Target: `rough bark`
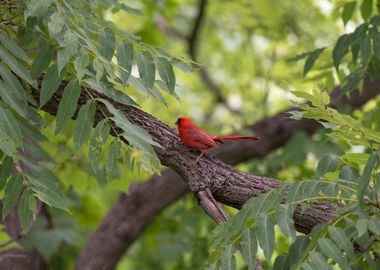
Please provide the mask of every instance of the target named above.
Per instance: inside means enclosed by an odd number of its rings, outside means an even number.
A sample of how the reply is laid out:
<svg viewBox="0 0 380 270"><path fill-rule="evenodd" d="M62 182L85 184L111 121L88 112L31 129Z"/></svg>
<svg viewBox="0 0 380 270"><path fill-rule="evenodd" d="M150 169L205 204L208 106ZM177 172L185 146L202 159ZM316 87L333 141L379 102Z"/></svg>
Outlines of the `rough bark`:
<svg viewBox="0 0 380 270"><path fill-rule="evenodd" d="M225 164L220 161L210 157L203 159L199 162L198 166L189 168L189 164L195 159L197 155L188 151L180 142L174 130L148 114L135 107L122 105L112 102L116 107L124 112L130 121L144 128L150 132L154 139L160 143L164 148L163 149L157 148L157 153L162 163L163 164L177 171L189 186L192 192L196 192L205 189L210 188L216 199L229 205L240 208L245 201L250 198L278 185L279 181L263 177L250 175L239 171ZM280 143L279 136L286 140L296 129L297 124L274 126L271 132L265 129L266 134L261 134L259 128L265 126L272 126L266 120L257 124L258 133L263 139L260 144L257 144L258 149L250 151L253 147L246 144L243 151L239 150L241 154L246 155L247 152L251 152L251 156L256 152L258 156L263 155L265 147L269 149ZM298 230L305 233L310 231L312 227L321 222L328 222L334 215L334 206L327 204L322 204L302 215L295 213L295 220ZM364 94L355 93L348 103L355 107L359 106L372 97L376 96L379 92L376 86L380 81L370 82L366 81ZM65 84L63 83L54 96L43 109L52 114L56 113L57 107ZM278 115L278 120L281 124L287 121L301 125L302 121L296 121L285 119ZM320 125L308 121L308 129L312 133ZM80 98L80 105L85 103L89 98L87 94L83 92ZM33 93L37 100L39 95L39 90L35 89ZM275 140L274 146L270 146L269 140ZM96 117L98 122L102 116L99 112ZM92 91L93 96L102 96ZM236 158L233 163L238 162ZM259 146L268 144L268 146Z"/></svg>

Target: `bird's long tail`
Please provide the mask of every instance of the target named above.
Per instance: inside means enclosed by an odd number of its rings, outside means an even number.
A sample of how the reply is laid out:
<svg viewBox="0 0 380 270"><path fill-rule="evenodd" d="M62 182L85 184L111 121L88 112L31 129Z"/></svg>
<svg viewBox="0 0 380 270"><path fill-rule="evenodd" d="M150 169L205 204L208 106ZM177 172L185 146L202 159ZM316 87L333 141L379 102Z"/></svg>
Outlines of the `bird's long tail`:
<svg viewBox="0 0 380 270"><path fill-rule="evenodd" d="M257 140L260 138L256 136L213 136L213 139L216 140Z"/></svg>

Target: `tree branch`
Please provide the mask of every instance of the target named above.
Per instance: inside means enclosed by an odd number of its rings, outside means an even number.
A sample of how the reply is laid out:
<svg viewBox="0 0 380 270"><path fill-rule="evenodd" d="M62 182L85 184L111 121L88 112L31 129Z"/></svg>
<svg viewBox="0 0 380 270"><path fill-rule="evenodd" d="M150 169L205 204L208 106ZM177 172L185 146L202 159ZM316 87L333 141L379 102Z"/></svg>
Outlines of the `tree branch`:
<svg viewBox="0 0 380 270"><path fill-rule="evenodd" d="M195 192L209 188L218 200L227 204L240 208L245 201L251 197L266 191L268 189L276 186L280 183L276 180L258 176L253 176L239 171L215 159L209 157L200 161L197 167L189 168L189 164L196 158L196 155L189 152L186 147L181 144L177 136L172 129L151 116L136 108L119 104L113 102L114 106L125 112L130 121L148 130L156 141L163 145L165 149L156 149L161 162L177 171L188 184L193 192ZM294 216L297 229L302 232L309 232L314 225L321 222L328 222L334 215L334 207L327 204L322 204L304 214L296 213ZM281 137L286 141L289 136L295 131L296 124L290 128L280 124L277 128L266 121L258 123L257 128L263 125L269 127L267 134L272 135L263 139L269 141L274 138ZM376 85L380 81L370 82L366 81L363 95L355 94L348 101L348 103L358 107L360 102L364 102L380 93ZM55 114L64 88L67 83L63 83L53 97L43 109L51 114ZM261 144L255 144L259 149L249 152L262 155L264 149L274 148L281 142L278 138L271 147L264 142L265 147L259 147ZM84 104L89 98L83 91L80 98L80 105ZM314 121L308 121L311 133L320 125L310 123ZM39 94L39 89L33 89L33 96L38 100ZM97 122L103 117L99 112L96 117ZM107 98L93 91L92 95L100 97ZM291 122L295 123L301 123L305 120ZM159 196L162 200L163 196L160 192ZM166 206L162 206L158 211L153 210L157 212ZM175 196L173 191L171 199ZM281 119L288 121L292 121L289 119ZM277 116L280 120L282 116ZM245 151L248 149L246 144ZM251 146L252 149L256 148Z"/></svg>

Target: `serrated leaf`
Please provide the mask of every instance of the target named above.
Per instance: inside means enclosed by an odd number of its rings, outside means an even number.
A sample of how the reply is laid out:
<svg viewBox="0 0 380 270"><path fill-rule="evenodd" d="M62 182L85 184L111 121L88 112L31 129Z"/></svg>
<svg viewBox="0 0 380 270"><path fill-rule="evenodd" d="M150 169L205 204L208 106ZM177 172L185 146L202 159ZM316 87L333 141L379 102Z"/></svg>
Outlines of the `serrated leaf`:
<svg viewBox="0 0 380 270"><path fill-rule="evenodd" d="M20 77L30 84L33 85L35 85L35 83L32 79L30 74L28 70L14 58L14 57L1 47L0 48L0 58L8 65L10 69Z"/></svg>
<svg viewBox="0 0 380 270"><path fill-rule="evenodd" d="M363 0L363 1L360 8L362 17L366 22L371 16L372 12L372 8L373 4L372 0Z"/></svg>
<svg viewBox="0 0 380 270"><path fill-rule="evenodd" d="M220 265L222 270L236 270L236 262L234 253L235 251L233 245L229 245L225 247L221 254L221 261L220 259L221 264Z"/></svg>
<svg viewBox="0 0 380 270"><path fill-rule="evenodd" d="M52 0L31 0L27 2L27 7L24 13L24 17L25 23L29 17L39 17L45 14L50 6L52 2Z"/></svg>
<svg viewBox="0 0 380 270"><path fill-rule="evenodd" d="M303 74L305 77L310 70L319 56L323 51L326 48L320 48L310 53L305 62L303 73Z"/></svg>
<svg viewBox="0 0 380 270"><path fill-rule="evenodd" d="M272 260L271 259L273 252L275 240L274 227L271 216L266 214L260 214L257 218L256 220L257 232L258 241L261 248L263 249L264 255L268 262Z"/></svg>
<svg viewBox="0 0 380 270"><path fill-rule="evenodd" d="M119 69L121 81L122 81L123 85L126 85L128 81L129 77L131 73L134 56L133 44L128 41L124 41L119 44L119 45L117 49L117 61L118 65L123 68Z"/></svg>
<svg viewBox="0 0 380 270"><path fill-rule="evenodd" d="M53 64L47 71L43 79L40 94L40 107L43 107L50 99L56 91L61 83L62 79L58 74L57 64Z"/></svg>
<svg viewBox="0 0 380 270"><path fill-rule="evenodd" d="M32 196L33 196L30 191L29 188L26 188L22 194L19 201L18 212L21 228L22 228L23 232L26 232L28 225L30 214L31 212L29 208L29 197Z"/></svg>
<svg viewBox="0 0 380 270"><path fill-rule="evenodd" d="M31 75L32 79L36 79L49 65L52 55L53 51L53 47L48 44L49 43L43 42L40 45L31 67Z"/></svg>
<svg viewBox="0 0 380 270"><path fill-rule="evenodd" d="M73 135L74 145L75 151L78 151L82 145L86 142L87 139L90 134L92 126L93 126L94 118L96 110L96 103L91 100L89 100L86 104L81 107L74 125Z"/></svg>
<svg viewBox="0 0 380 270"><path fill-rule="evenodd" d="M355 257L354 249L352 243L341 228L332 226L329 226L328 230L330 236L340 249L342 249L346 252L347 256L352 258Z"/></svg>
<svg viewBox="0 0 380 270"><path fill-rule="evenodd" d="M7 180L9 177L11 173L13 163L13 159L12 158L7 156L7 157L4 158L0 166L0 191L3 190L3 189L7 182Z"/></svg>
<svg viewBox="0 0 380 270"><path fill-rule="evenodd" d="M20 174L18 174L14 176L7 182L4 193L4 197L2 201L3 205L2 212L2 221L6 218L10 211L16 203L19 197L22 185L23 180L23 176Z"/></svg>
<svg viewBox="0 0 380 270"><path fill-rule="evenodd" d="M112 29L108 28L103 29L102 27L99 31L99 50L100 54L108 60L112 59L115 48L115 35Z"/></svg>
<svg viewBox="0 0 380 270"><path fill-rule="evenodd" d="M358 190L358 200L361 202L363 199L363 197L368 185L371 178L372 172L375 167L379 157L377 152L373 152L369 157L366 165L363 171L362 179L360 180Z"/></svg>
<svg viewBox="0 0 380 270"><path fill-rule="evenodd" d="M55 134L59 134L64 128L64 127L74 114L77 108L77 105L80 94L81 93L80 86L77 80L71 80L66 86L62 95L62 98L59 103L56 118L56 127Z"/></svg>
<svg viewBox="0 0 380 270"><path fill-rule="evenodd" d="M349 20L350 20L352 16L357 3L356 2L356 1L346 3L343 7L342 15L342 19L345 26Z"/></svg>
<svg viewBox="0 0 380 270"><path fill-rule="evenodd" d="M293 242L296 238L296 233L293 220L293 208L288 204L279 204L276 210L276 218L277 224L284 235L291 238Z"/></svg>
<svg viewBox="0 0 380 270"><path fill-rule="evenodd" d="M25 62L30 64L31 62L31 60L22 48L17 45L14 41L10 39L5 35L0 33L0 41L4 47L8 49L11 53L19 59Z"/></svg>
<svg viewBox="0 0 380 270"><path fill-rule="evenodd" d="M244 259L248 266L248 270L254 270L256 266L256 261L257 245L257 241L255 233L252 228L246 228L243 233L242 236L241 245L242 255Z"/></svg>
<svg viewBox="0 0 380 270"><path fill-rule="evenodd" d="M328 172L332 172L335 171L339 162L339 156L336 155L332 153L327 153L325 154L324 154L320 160L319 160L317 168L317 174L321 176L322 176Z"/></svg>
<svg viewBox="0 0 380 270"><path fill-rule="evenodd" d="M158 72L163 81L165 82L169 89L172 94L174 92L176 80L172 65L171 64L165 57L158 57L157 60L157 64Z"/></svg>
<svg viewBox="0 0 380 270"><path fill-rule="evenodd" d="M343 257L341 253L334 243L329 239L325 238L322 238L318 240L318 244L320 248L320 249L326 256L331 258L342 267L347 270L351 269L345 257Z"/></svg>
<svg viewBox="0 0 380 270"><path fill-rule="evenodd" d="M139 74L141 79L143 83L148 89L152 89L154 85L155 79L155 66L153 58L149 52L147 51L141 51L138 53L137 60L137 65Z"/></svg>

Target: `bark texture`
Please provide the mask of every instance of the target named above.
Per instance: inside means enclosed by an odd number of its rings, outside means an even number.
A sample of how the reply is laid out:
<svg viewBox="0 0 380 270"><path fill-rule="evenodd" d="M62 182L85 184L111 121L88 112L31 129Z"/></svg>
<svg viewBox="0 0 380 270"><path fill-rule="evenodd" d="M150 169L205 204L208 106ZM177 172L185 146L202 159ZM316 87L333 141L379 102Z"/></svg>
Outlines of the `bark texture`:
<svg viewBox="0 0 380 270"><path fill-rule="evenodd" d="M135 107L122 105L113 102L114 106L123 111L129 120L149 131L153 138L162 145L164 149L156 148L157 153L162 163L178 172L193 192L209 188L217 200L240 209L244 202L248 199L278 185L279 181L265 177L249 175L210 157L203 159L199 162L197 167L188 167L197 155L188 151L186 147L180 143L179 139L174 130L148 114ZM232 163L239 162L253 156L261 157L270 149L274 149L285 142L297 128L312 133L320 126L313 121L308 121L306 130L303 121L298 121L282 118L287 114L279 114L273 118L273 122L263 121L253 126L252 130L257 130L257 134L264 139L254 146L246 143L240 148L233 143L226 145L219 154L224 161L230 157ZM305 233L309 232L314 225L323 222L328 222L334 215L334 206L327 204L321 204L301 215L296 211L294 215L296 225L298 230ZM363 95L356 93L348 100L335 101L335 104L349 104L356 107L380 93L377 87L379 81L370 82L366 81ZM52 114L56 113L65 83L63 83L53 97L43 109ZM79 106L85 103L90 97L82 91ZM39 96L39 89L34 89L33 94L37 100ZM95 120L99 121L103 116L98 112ZM107 98L92 91L93 96ZM185 192L178 192L179 196L173 196L174 200ZM233 158L236 152L240 153L237 158ZM288 126L285 122L289 120L292 124ZM83 265L79 259L78 266ZM156 213L162 209L158 207L156 211ZM144 228L147 224L139 225ZM224 149L232 148L224 152ZM160 194L160 198L166 197ZM123 240L124 246L127 242ZM273 139L273 144L269 143ZM146 219L147 223L151 220ZM279 125L274 124L276 121Z"/></svg>

